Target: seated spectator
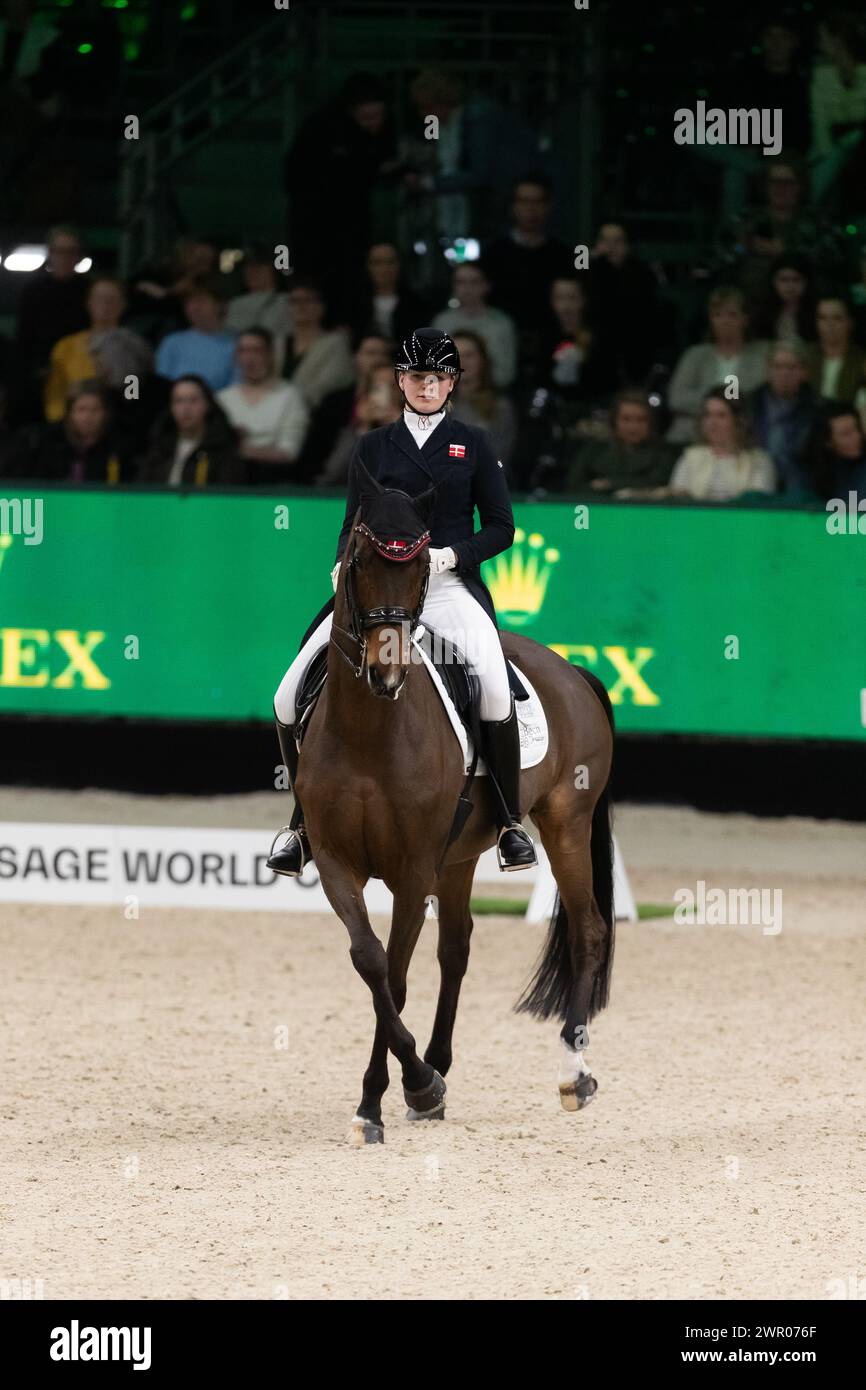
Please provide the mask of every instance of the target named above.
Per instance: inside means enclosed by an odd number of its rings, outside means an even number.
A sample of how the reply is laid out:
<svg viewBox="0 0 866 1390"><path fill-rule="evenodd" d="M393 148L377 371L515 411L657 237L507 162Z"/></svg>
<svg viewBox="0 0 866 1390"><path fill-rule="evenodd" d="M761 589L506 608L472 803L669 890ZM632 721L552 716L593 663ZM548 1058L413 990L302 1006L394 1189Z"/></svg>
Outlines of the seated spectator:
<svg viewBox="0 0 866 1390"><path fill-rule="evenodd" d="M461 422L480 427L488 431L498 458L509 473L516 438L517 418L514 406L506 395L496 390L487 346L480 335L470 331L458 331L453 336L459 354L462 371L457 390L453 394L453 417Z"/></svg>
<svg viewBox="0 0 866 1390"><path fill-rule="evenodd" d="M354 340L373 335L400 342L418 326L428 321L429 309L426 302L405 285L398 250L392 243L378 243L370 247L366 260L366 278L351 316Z"/></svg>
<svg viewBox="0 0 866 1390"><path fill-rule="evenodd" d="M368 388L359 401L352 424L346 427L339 435L332 450L315 482L316 486L342 486L348 478L349 466L358 438L368 431L394 422L400 418L402 413L402 398L396 383L392 364L388 363L373 368L369 377Z"/></svg>
<svg viewBox="0 0 866 1390"><path fill-rule="evenodd" d="M171 390L169 409L155 422L148 451L138 464L139 481L171 486L239 485L245 481L245 470L239 458L237 435L206 381L201 377L187 375L176 380Z"/></svg>
<svg viewBox="0 0 866 1390"><path fill-rule="evenodd" d="M787 494L808 493L812 490L811 478L807 454L816 419L818 402L816 394L809 383L805 351L795 343L782 341L771 346L768 355L768 380L751 395L748 402L754 441L770 455L779 479L780 490Z"/></svg>
<svg viewBox="0 0 866 1390"><path fill-rule="evenodd" d="M248 480L254 484L266 484L291 478L302 448L309 422L309 411L303 398L295 386L276 377L272 334L265 328L250 328L239 335L236 352L241 381L219 392L217 400L240 436L240 457L248 463Z"/></svg>
<svg viewBox="0 0 866 1390"><path fill-rule="evenodd" d="M848 304L842 296L825 295L818 300L816 317L817 343L807 350L807 362L812 383L818 394L825 399L851 401L864 383L864 370L866 366L866 352L852 342L853 320Z"/></svg>
<svg viewBox="0 0 866 1390"><path fill-rule="evenodd" d="M564 487L565 492L580 492L589 487L594 491L613 493L616 497L650 496L666 489L674 461L674 450L656 437L654 413L645 395L638 391L628 390L619 393L614 403L612 416L613 434L609 441L596 441L583 445L567 472Z"/></svg>
<svg viewBox="0 0 866 1390"><path fill-rule="evenodd" d="M770 271L769 287L755 318L755 330L759 338L778 342L807 343L815 339L815 303L811 288L812 271L810 262L803 257L783 254L774 261Z"/></svg>
<svg viewBox="0 0 866 1390"><path fill-rule="evenodd" d="M576 276L556 278L552 283L549 296L550 323L542 344L538 381L554 393L562 403L599 400L613 391L613 375L599 359L595 331L590 329L586 321L586 295L583 282Z"/></svg>
<svg viewBox="0 0 866 1390"><path fill-rule="evenodd" d="M94 380L75 383L70 390L63 421L23 429L19 434L8 470L16 477L42 480L59 484L104 483L111 485L130 480L130 444L116 431L109 394L101 382Z"/></svg>
<svg viewBox="0 0 866 1390"><path fill-rule="evenodd" d="M527 176L515 182L511 205L512 227L507 236L485 243L482 249L486 272L491 285L490 302L506 312L516 325L520 336L519 354L521 366L536 367L541 337L547 327L549 296L553 279L572 276L575 270L574 255L569 247L549 234L552 198L550 181L541 176Z"/></svg>
<svg viewBox="0 0 866 1390"><path fill-rule="evenodd" d="M275 368L278 375L282 367L281 354L285 338L291 332L291 325L284 277L275 267L273 254L263 247L254 246L247 249L240 264L241 273L246 292L229 300L225 324L227 330L235 334L257 327L263 327L269 331L274 341L276 353Z"/></svg>
<svg viewBox="0 0 866 1390"><path fill-rule="evenodd" d="M487 300L490 290L490 284L483 266L478 261L464 263L455 267L452 276L452 298L448 307L434 316L433 325L452 335L464 329L476 333L486 344L491 364L494 384L499 388L507 388L515 379L517 363L517 336L514 323L503 311L489 306Z"/></svg>
<svg viewBox="0 0 866 1390"><path fill-rule="evenodd" d="M700 442L687 448L674 466L669 485L669 494L703 500L728 501L750 492L773 493L776 489L775 471L770 457L763 449L753 448L744 410L739 400L725 398L725 388L717 387L706 393L700 424Z"/></svg>
<svg viewBox="0 0 866 1390"><path fill-rule="evenodd" d="M159 345L156 356L156 373L169 380L177 380L183 376L201 376L214 392L236 381L235 350L235 336L223 329L224 307L219 290L214 282L201 281L192 285L183 299L184 310L190 327L182 331L169 334Z"/></svg>
<svg viewBox="0 0 866 1390"><path fill-rule="evenodd" d="M343 387L329 393L313 414L301 458L293 476L299 481L308 482L321 468L335 446L340 433L357 424L358 403L368 394L371 373L374 368L389 364L393 358L393 346L390 341L376 334L362 336L357 344L354 356L355 381L352 385Z"/></svg>
<svg viewBox="0 0 866 1390"><path fill-rule="evenodd" d="M596 335L596 352L610 378L611 389L639 384L644 381L658 353L660 310L657 282L651 270L633 253L626 230L620 222L608 222L600 227L586 280L588 313Z"/></svg>
<svg viewBox="0 0 866 1390"><path fill-rule="evenodd" d="M133 280L130 299L130 321L151 343L156 344L168 334L184 329L186 321L182 302L193 286L203 281L217 280L219 251L216 242L206 237L183 237L176 242L170 255L164 263L145 270Z"/></svg>
<svg viewBox="0 0 866 1390"><path fill-rule="evenodd" d="M728 275L741 286L750 303L763 297L767 292L773 262L782 255L801 256L820 266L825 275L837 275L845 261L845 249L838 228L809 208L806 201L806 169L800 157L784 153L766 160L764 201L760 206L731 220L723 230L717 244L718 253L729 268Z"/></svg>
<svg viewBox="0 0 866 1390"><path fill-rule="evenodd" d="M353 362L347 337L343 329L327 330L324 326L326 307L319 287L311 278L295 275L292 280L288 295L290 312L293 328L285 343L282 375L299 389L311 411L316 409L328 393L351 385L354 379Z"/></svg>
<svg viewBox="0 0 866 1390"><path fill-rule="evenodd" d="M116 277L99 275L90 282L86 303L91 328L60 339L52 350L44 397L46 419L53 422L63 419L70 387L78 382L99 377L111 386L120 387L129 373L141 379L152 371L153 359L150 347L140 335L120 325L126 302L122 283Z"/></svg>
<svg viewBox="0 0 866 1390"><path fill-rule="evenodd" d="M814 464L815 486L823 499L837 498L848 504L850 492L855 492L858 503L866 498L866 443L862 424L856 412L850 405L842 403L828 407L822 416L817 436L817 449Z"/></svg>
<svg viewBox="0 0 866 1390"><path fill-rule="evenodd" d="M668 405L673 414L673 420L667 434L669 442L688 442L695 437L696 424L708 390L714 386L725 385L728 377L736 377L740 396L744 396L758 387L766 378L766 341L747 341L748 318L742 291L732 287L719 287L711 293L708 303L710 341L687 348L676 365L669 384Z"/></svg>

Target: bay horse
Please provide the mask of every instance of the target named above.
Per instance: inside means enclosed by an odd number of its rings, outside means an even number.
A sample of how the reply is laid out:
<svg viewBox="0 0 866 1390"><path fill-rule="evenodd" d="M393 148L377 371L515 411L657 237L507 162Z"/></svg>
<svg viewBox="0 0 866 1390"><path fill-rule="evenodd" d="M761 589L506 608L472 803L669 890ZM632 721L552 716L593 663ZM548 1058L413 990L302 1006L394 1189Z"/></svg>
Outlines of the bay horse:
<svg viewBox="0 0 866 1390"><path fill-rule="evenodd" d="M470 898L477 860L496 840L496 806L487 775L472 783L473 808L460 834L443 855L465 777L463 754L434 685L410 640L423 604L429 564L426 543L405 560L386 559L377 545L377 514L392 523L395 503L412 513L415 535L425 534L437 486L416 497L382 486L362 467L360 501L339 573L325 683L301 742L296 782L313 856L327 900L348 929L351 961L371 991L376 1022L372 1050L351 1135L356 1144L383 1142L382 1097L388 1085L388 1051L399 1060L409 1119L443 1118L459 993L468 962L472 927ZM542 762L521 773L520 809L538 828L558 889L548 937L533 977L515 1007L537 1018L563 1020L559 1089L563 1108L578 1111L592 1099L598 1086L582 1059L587 1023L607 1004L614 945L613 871L609 789L614 723L608 695L599 679L531 639L503 631L504 653L526 672L544 706L550 743ZM439 996L431 1038L422 1059L402 1018L409 968L431 895L438 901ZM381 878L394 897L387 950L369 922L362 890L370 878Z"/></svg>

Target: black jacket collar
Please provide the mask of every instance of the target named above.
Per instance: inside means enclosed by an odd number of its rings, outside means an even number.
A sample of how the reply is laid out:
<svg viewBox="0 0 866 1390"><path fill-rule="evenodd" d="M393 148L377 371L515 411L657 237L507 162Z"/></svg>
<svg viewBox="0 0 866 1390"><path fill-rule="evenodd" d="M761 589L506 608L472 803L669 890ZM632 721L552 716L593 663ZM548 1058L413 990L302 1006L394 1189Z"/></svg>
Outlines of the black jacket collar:
<svg viewBox="0 0 866 1390"><path fill-rule="evenodd" d="M424 472L428 471L425 465L455 439L455 421L452 414L446 413L445 419L438 425L420 450L407 426L401 412L400 418L389 427L389 440L404 452L416 465L420 465Z"/></svg>

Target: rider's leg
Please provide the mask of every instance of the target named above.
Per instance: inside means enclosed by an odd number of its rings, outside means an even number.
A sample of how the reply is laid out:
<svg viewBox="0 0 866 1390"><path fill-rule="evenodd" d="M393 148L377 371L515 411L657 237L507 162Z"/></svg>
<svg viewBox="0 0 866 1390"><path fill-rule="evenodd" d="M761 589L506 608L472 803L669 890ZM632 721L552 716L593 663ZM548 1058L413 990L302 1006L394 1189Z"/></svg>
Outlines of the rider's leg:
<svg viewBox="0 0 866 1390"><path fill-rule="evenodd" d="M288 825L277 833L267 865L274 872L290 876L298 876L312 856L303 820L303 812L295 787L299 755L295 739L294 723L296 711L295 701L301 678L310 658L329 640L332 619L330 613L316 628L295 658L277 690L274 703L277 730L283 762L287 769L290 787L294 796L294 808ZM288 839L280 849L275 850L276 841L284 832L288 832Z"/></svg>
<svg viewBox="0 0 866 1390"><path fill-rule="evenodd" d="M519 730L499 633L486 612L470 593L458 576L447 573L431 579L421 621L428 621L434 630L452 639L463 652L471 669L477 674L481 683L480 714L481 718L482 752L490 774L501 794L497 799L497 851L500 867L504 871L529 867L537 862L533 841L521 824L519 798L520 756Z"/></svg>

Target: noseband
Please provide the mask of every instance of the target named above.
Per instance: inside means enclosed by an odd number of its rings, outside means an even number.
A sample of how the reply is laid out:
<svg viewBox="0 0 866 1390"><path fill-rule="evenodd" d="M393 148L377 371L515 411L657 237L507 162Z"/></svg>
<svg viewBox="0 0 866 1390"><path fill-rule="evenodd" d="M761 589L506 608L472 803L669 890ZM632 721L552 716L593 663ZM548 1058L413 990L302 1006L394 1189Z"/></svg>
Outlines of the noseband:
<svg viewBox="0 0 866 1390"><path fill-rule="evenodd" d="M356 678L362 674L366 662L367 644L366 631L382 625L408 623L410 638L418 624L426 596L429 580L429 566L425 573L418 602L413 610L400 606L379 606L363 610L358 605L354 577L354 568L356 564L356 547L353 540L351 554L344 568L344 582L349 618L349 629L344 629L332 621L330 641L351 667ZM428 530L415 540L379 539L364 522L359 522L353 529L368 539L378 554L392 561L403 562L412 558L430 543L430 534ZM334 637L335 631L355 643L358 650L357 665Z"/></svg>

